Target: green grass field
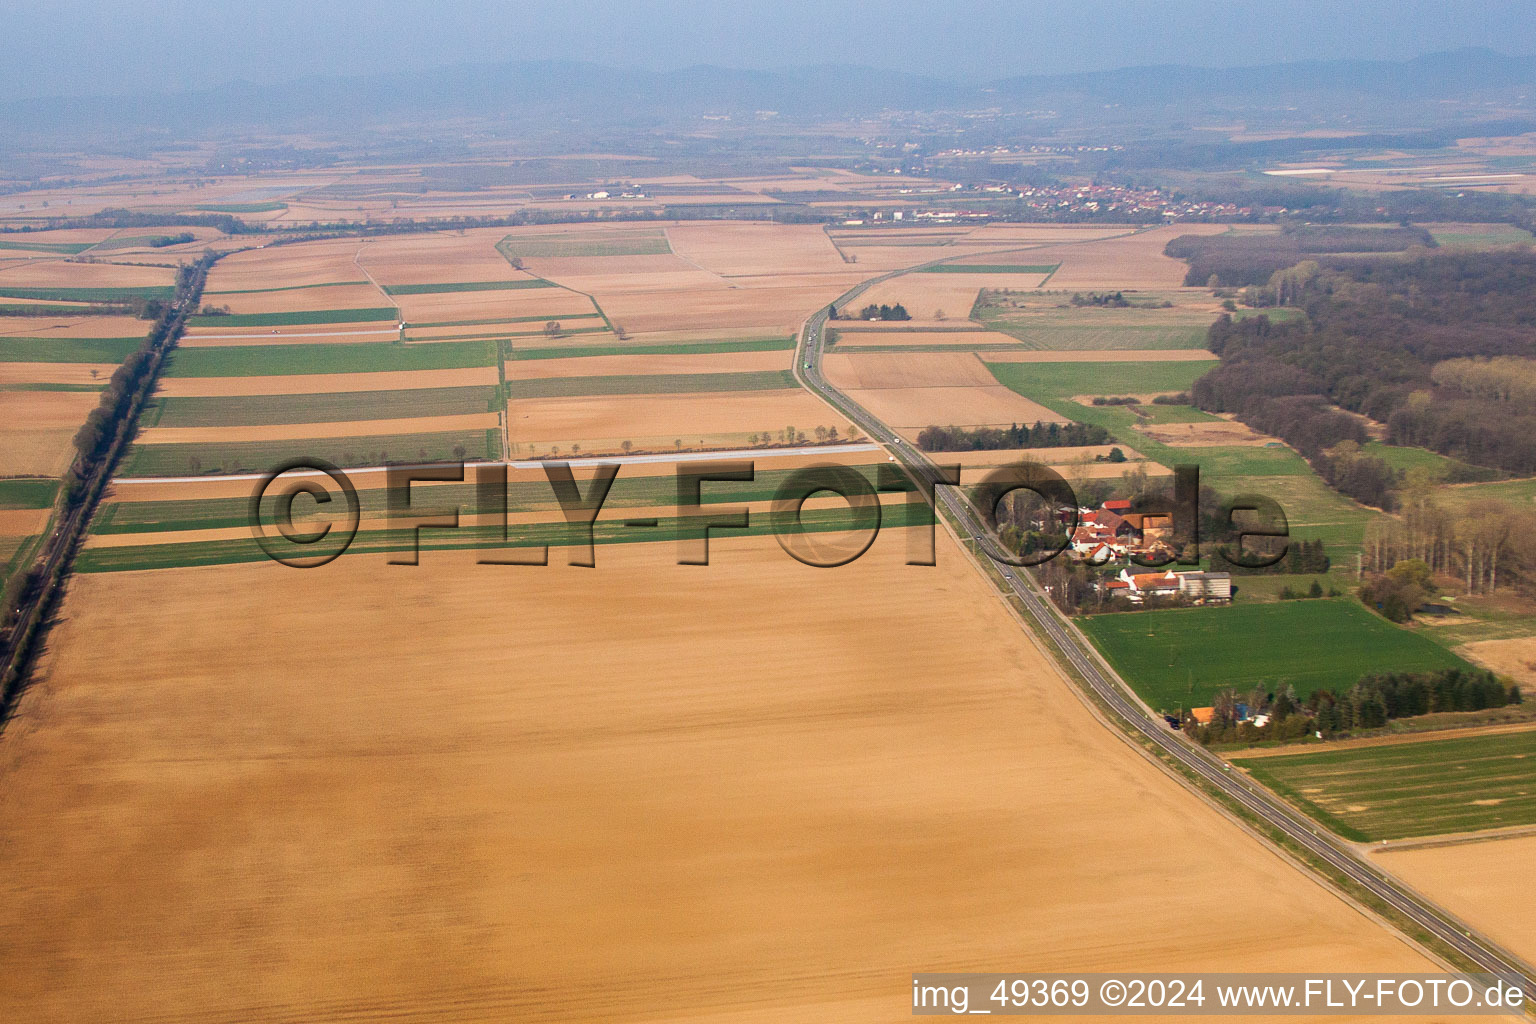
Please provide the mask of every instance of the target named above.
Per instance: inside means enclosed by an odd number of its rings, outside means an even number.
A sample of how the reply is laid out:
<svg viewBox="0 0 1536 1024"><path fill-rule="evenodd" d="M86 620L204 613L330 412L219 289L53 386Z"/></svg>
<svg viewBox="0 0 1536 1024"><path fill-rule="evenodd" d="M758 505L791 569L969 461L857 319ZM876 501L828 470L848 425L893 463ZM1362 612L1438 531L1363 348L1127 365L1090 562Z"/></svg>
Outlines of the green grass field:
<svg viewBox="0 0 1536 1024"><path fill-rule="evenodd" d="M1186 391L1201 376L1218 363L1214 357L1208 361L987 363L988 368L999 382L1013 390L1074 418L1082 407L1065 400L1074 395L1115 395L1138 393Z"/></svg>
<svg viewBox="0 0 1536 1024"><path fill-rule="evenodd" d="M558 287L540 278L500 281L447 283L409 284L385 286L383 290L388 294L398 296L466 292L515 290Z"/></svg>
<svg viewBox="0 0 1536 1024"><path fill-rule="evenodd" d="M38 338L0 337L0 362L116 363L120 363L144 344L144 338Z"/></svg>
<svg viewBox="0 0 1536 1024"><path fill-rule="evenodd" d="M1444 479L1453 473L1480 473L1483 479L1495 479L1502 474L1495 470L1482 470L1424 448L1396 446L1373 440L1364 445L1365 453L1382 459L1391 468L1398 471L1425 470L1437 478ZM1475 476L1462 476L1461 479L1479 479Z"/></svg>
<svg viewBox="0 0 1536 1024"><path fill-rule="evenodd" d="M963 264L945 263L915 271L917 273L962 273L985 274L1052 274L1060 264L1036 265L989 264Z"/></svg>
<svg viewBox="0 0 1536 1024"><path fill-rule="evenodd" d="M498 365L498 345L487 340L422 344L377 343L227 346L200 348L178 348L172 355L165 375L175 377L218 377L445 369Z"/></svg>
<svg viewBox="0 0 1536 1024"><path fill-rule="evenodd" d="M196 205L193 209L206 212L237 214L271 212L285 210L289 207L286 203L274 201L259 202L212 204Z"/></svg>
<svg viewBox="0 0 1536 1024"><path fill-rule="evenodd" d="M174 296L174 288L170 286L158 287L81 287L77 288L61 287L40 288L7 286L0 283L0 297L62 302L103 303L125 303L138 298L169 300Z"/></svg>
<svg viewBox="0 0 1536 1024"><path fill-rule="evenodd" d="M356 323L383 321L399 321L399 311L394 307L372 307L368 308L340 309L244 314L201 315L190 317L188 322L191 327L269 327Z"/></svg>
<svg viewBox="0 0 1536 1024"><path fill-rule="evenodd" d="M604 232L587 232L579 234L564 234L560 233L509 235L498 242L497 249L507 258L593 257L667 255L673 253L663 228L631 228Z"/></svg>
<svg viewBox="0 0 1536 1024"><path fill-rule="evenodd" d="M796 339L790 338L768 338L713 342L697 342L666 344L637 344L594 346L577 348L555 347L513 348L510 359L523 360L614 355L645 355L712 354L737 352L793 350L796 346Z"/></svg>
<svg viewBox="0 0 1536 1024"><path fill-rule="evenodd" d="M507 389L512 399L601 395L687 393L790 389L798 387L790 370L724 373L591 376L535 379L508 382Z"/></svg>
<svg viewBox="0 0 1536 1024"><path fill-rule="evenodd" d="M53 505L59 484L57 480L47 479L12 478L0 480L0 510L35 509L47 508Z"/></svg>
<svg viewBox="0 0 1536 1024"><path fill-rule="evenodd" d="M1536 731L1520 732L1248 759L1234 758L1232 762L1347 839L1362 842L1446 834L1536 823Z"/></svg>
<svg viewBox="0 0 1536 1024"><path fill-rule="evenodd" d="M1102 653L1149 705L1162 711L1210 705L1217 691L1230 686L1242 694L1261 684L1272 689L1289 683L1303 699L1318 688L1346 688L1368 673L1388 671L1421 671L1452 667L1468 668L1467 663L1426 637L1394 625L1368 611L1352 597L1289 602L1104 614L1084 619L1080 625Z"/></svg>
<svg viewBox="0 0 1536 1024"><path fill-rule="evenodd" d="M0 250L9 250L43 252L65 255L76 255L92 247L93 243L55 243L20 241L15 239L12 235L0 234Z"/></svg>
<svg viewBox="0 0 1536 1024"><path fill-rule="evenodd" d="M1443 229L1430 228L1430 233L1439 246L1446 247L1489 247L1518 244L1528 244L1536 240L1536 236L1525 230L1509 224L1498 224L1476 225L1467 224Z"/></svg>
<svg viewBox="0 0 1536 1024"><path fill-rule="evenodd" d="M493 385L377 391L282 395L161 398L145 411L142 421L145 426L172 427L237 426L334 422L466 414L495 411L499 404L499 388Z"/></svg>
<svg viewBox="0 0 1536 1024"><path fill-rule="evenodd" d="M197 475L208 473L264 472L286 460L302 456L322 458L343 468L384 464L391 461L448 461L459 457L456 448L462 448L467 459L499 458L501 448L499 431L493 429L328 438L324 437L270 442L205 443L133 445L119 474L123 476Z"/></svg>

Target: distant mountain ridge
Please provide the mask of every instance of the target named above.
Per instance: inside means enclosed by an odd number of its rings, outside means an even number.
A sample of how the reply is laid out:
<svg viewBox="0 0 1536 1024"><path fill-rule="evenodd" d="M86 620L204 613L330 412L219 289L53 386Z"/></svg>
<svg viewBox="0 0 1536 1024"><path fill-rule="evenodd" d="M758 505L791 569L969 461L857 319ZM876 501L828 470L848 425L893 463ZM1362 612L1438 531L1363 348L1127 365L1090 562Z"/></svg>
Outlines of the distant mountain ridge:
<svg viewBox="0 0 1536 1024"><path fill-rule="evenodd" d="M1156 65L1078 74L1015 76L973 86L916 74L832 64L778 71L739 70L703 65L663 73L568 61L517 62L356 77L311 77L271 86L237 82L207 90L159 95L33 99L0 104L0 126L30 134L96 126L173 126L192 131L211 126L364 124L415 118L561 116L604 121L671 120L708 114L749 115L770 111L789 117L864 116L886 110L917 111L1113 107L1135 110L1178 108L1195 113L1260 104L1278 109L1289 103L1361 107L1492 97L1524 107L1536 96L1536 57L1510 57L1482 48L1431 54L1403 62L1346 60L1298 62L1231 68Z"/></svg>

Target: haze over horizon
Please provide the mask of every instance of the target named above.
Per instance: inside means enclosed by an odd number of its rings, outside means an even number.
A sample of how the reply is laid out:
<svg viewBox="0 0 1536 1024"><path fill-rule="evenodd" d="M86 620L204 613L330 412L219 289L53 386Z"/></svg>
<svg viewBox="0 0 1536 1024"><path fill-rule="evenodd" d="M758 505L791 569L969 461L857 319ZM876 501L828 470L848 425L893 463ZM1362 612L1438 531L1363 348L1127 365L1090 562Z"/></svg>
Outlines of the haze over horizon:
<svg viewBox="0 0 1536 1024"><path fill-rule="evenodd" d="M839 62L969 83L1016 75L1069 73L1165 64L1220 67L1331 59L1400 60L1457 48L1486 47L1508 55L1536 54L1536 19L1522 18L1520 3L1431 3L1424 0L1363 0L1346 9L1316 0L1284 0L1238 8L1208 0L1145 3L1126 0L1085 0L1068 8L1055 3L960 0L938 17L913 0L889 3L877 28L864 5L835 0L813 5L746 1L725 12L706 0L592 3L532 8L482 0L430 6L408 0L378 0L363 17L343 4L283 0L254 6L223 0L139 0L115 5L91 0L69 0L46 7L13 9L8 61L0 67L0 85L9 99L172 92L209 88L242 80L265 86L311 76L346 76L518 61L569 60L664 72L702 64L759 71ZM175 60L155 61L167 41L200 39L213 45L176 48ZM61 60L59 39L68 38L70 60ZM143 59L125 63L123 53L141 54Z"/></svg>

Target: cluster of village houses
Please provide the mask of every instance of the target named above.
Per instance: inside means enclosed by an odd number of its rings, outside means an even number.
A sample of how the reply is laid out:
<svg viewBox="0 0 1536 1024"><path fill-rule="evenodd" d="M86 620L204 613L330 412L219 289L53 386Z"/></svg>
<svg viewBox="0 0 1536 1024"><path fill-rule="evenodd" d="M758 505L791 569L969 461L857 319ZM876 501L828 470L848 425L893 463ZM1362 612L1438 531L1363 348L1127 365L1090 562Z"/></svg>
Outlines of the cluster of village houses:
<svg viewBox="0 0 1536 1024"><path fill-rule="evenodd" d="M1167 517L1134 513L1129 500L1108 500L1098 509L1078 509L1079 524L1073 534L1070 549L1075 557L1094 567L1127 562L1117 577L1101 580L1097 585L1102 592L1125 597L1133 605L1161 597L1183 596L1197 604L1230 602L1232 593L1231 575L1225 572L1154 570L1137 572L1130 560L1133 555L1150 562L1167 561L1176 553L1171 544L1172 527Z"/></svg>

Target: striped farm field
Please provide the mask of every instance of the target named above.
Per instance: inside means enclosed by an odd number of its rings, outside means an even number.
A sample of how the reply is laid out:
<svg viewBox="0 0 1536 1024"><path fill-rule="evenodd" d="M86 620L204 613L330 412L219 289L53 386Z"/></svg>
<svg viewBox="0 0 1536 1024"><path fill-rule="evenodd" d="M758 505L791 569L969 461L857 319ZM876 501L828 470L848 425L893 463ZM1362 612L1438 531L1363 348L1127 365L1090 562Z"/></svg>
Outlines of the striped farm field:
<svg viewBox="0 0 1536 1024"><path fill-rule="evenodd" d="M323 282L273 287L219 290L208 290L203 293L207 296L258 294L265 294L283 292L303 291L319 288L329 288L352 287L368 285L368 281L343 281L339 282Z"/></svg>
<svg viewBox="0 0 1536 1024"><path fill-rule="evenodd" d="M372 342L333 345L301 344L278 346L232 346L212 348L180 348L172 355L166 375L170 377L226 377L450 369L496 365L499 358L498 346L489 340L419 344Z"/></svg>
<svg viewBox="0 0 1536 1024"><path fill-rule="evenodd" d="M306 394L160 398L146 412L142 422L148 427L195 427L310 423L452 415L496 411L499 404L499 388L492 386L457 387Z"/></svg>
<svg viewBox="0 0 1536 1024"><path fill-rule="evenodd" d="M174 295L174 288L159 286L137 287L17 287L0 284L0 297L9 298L61 302L104 303L124 303L138 298L168 300Z"/></svg>
<svg viewBox="0 0 1536 1024"><path fill-rule="evenodd" d="M101 535L177 532L244 527L249 523L249 497L237 497L115 502L107 505L93 520L90 533ZM674 507L676 499L676 476L671 473L617 477L603 503L603 509ZM716 481L701 490L700 500L704 504L764 503L772 500L776 492L797 470L775 470L758 468L752 481ZM559 512L559 505L547 480L539 479L513 479L508 483L506 511L510 514ZM421 494L422 505L458 507L464 515L477 514L479 497L475 482L416 485L412 492ZM387 493L384 487L359 487L359 511L364 519L387 516ZM872 463L848 467L876 486L878 465Z"/></svg>
<svg viewBox="0 0 1536 1024"><path fill-rule="evenodd" d="M414 295L465 292L516 290L524 289L557 287L550 282L535 278L501 281L442 283L406 284L384 286L383 290L390 295Z"/></svg>
<svg viewBox="0 0 1536 1024"><path fill-rule="evenodd" d="M76 255L92 247L93 243L88 242L70 243L55 243L20 241L14 240L6 236L0 235L0 250L9 250L43 252L65 255Z"/></svg>
<svg viewBox="0 0 1536 1024"><path fill-rule="evenodd" d="M1255 777L1346 838L1361 842L1456 833L1536 823L1536 734L1536 730L1248 759L1232 759Z"/></svg>
<svg viewBox="0 0 1536 1024"><path fill-rule="evenodd" d="M367 308L317 310L285 312L211 315L200 315L189 318L189 327L201 327L270 327L390 321L398 321L399 312L395 307L373 307Z"/></svg>
<svg viewBox="0 0 1536 1024"><path fill-rule="evenodd" d="M718 354L743 352L792 350L797 346L794 337L673 343L608 345L579 348L560 347L513 348L510 359L515 360L529 360L605 356Z"/></svg>
<svg viewBox="0 0 1536 1024"><path fill-rule="evenodd" d="M0 337L0 362L120 363L143 344L143 338L30 338Z"/></svg>
<svg viewBox="0 0 1536 1024"><path fill-rule="evenodd" d="M690 393L697 392L755 391L793 389L798 386L787 369L736 373L692 373L637 375L586 376L509 381L506 387L511 399L587 396L596 395Z"/></svg>
<svg viewBox="0 0 1536 1024"><path fill-rule="evenodd" d="M158 544L88 547L75 562L76 571L86 573L156 569L260 561L268 557L253 539L242 538ZM425 531L419 535L420 549L443 551L470 548L490 550L586 543L585 534L574 530L563 521L510 524L504 541L500 524ZM655 527L635 530L619 519L600 520L593 526L592 541L600 545L634 543L666 543L700 536L700 528L692 518L658 516ZM348 555L407 550L418 544L414 530L384 529L362 531L347 550ZM846 507L802 510L798 533L847 532L854 524L850 510ZM881 505L881 529L893 529L933 524L932 510L925 504L902 501ZM751 515L747 528L730 530L729 537L765 536L774 532L775 524L769 515Z"/></svg>
<svg viewBox="0 0 1536 1024"><path fill-rule="evenodd" d="M1050 274L1058 268L1060 264L1017 265L1007 264L956 264L947 263L921 269L915 273L971 273L994 274Z"/></svg>
<svg viewBox="0 0 1536 1024"><path fill-rule="evenodd" d="M343 468L386 464L392 461L445 461L459 458L486 459L500 456L500 431L490 429L343 437L261 442L137 444L131 450L120 473L124 477L190 475L218 472L228 473L263 472L284 461L300 456L322 458Z"/></svg>
<svg viewBox="0 0 1536 1024"><path fill-rule="evenodd" d="M595 257L667 255L673 251L664 231L658 227L597 232L533 234L511 234L497 243L496 248L507 258Z"/></svg>

